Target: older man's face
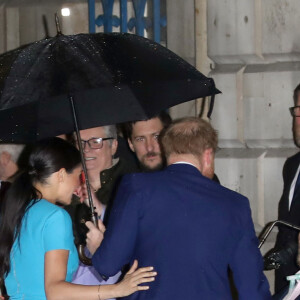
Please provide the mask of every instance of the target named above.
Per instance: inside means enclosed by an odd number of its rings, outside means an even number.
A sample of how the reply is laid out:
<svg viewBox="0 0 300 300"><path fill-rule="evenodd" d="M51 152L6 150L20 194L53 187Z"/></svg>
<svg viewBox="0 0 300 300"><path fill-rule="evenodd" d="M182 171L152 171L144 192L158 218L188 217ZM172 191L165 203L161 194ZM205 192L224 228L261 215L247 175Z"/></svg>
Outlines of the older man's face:
<svg viewBox="0 0 300 300"><path fill-rule="evenodd" d="M294 141L297 147L300 147L300 117L293 117L293 131ZM296 100L295 106L300 106L300 93L298 93L297 102Z"/></svg>
<svg viewBox="0 0 300 300"><path fill-rule="evenodd" d="M160 133L163 128L163 125L159 118L155 118L145 121L139 121L133 124L133 127L131 139L128 139L129 146L133 152L135 152L138 159L141 165L144 170L152 171L161 169L163 164L163 160L161 151L158 139Z"/></svg>
<svg viewBox="0 0 300 300"><path fill-rule="evenodd" d="M85 142L84 149L84 155L88 171L95 171L97 174L104 170L112 167L112 158L115 153L117 149L117 142L114 138L113 140L106 140L102 141L103 145L101 149L93 149ZM81 139L85 141L95 138L107 138L104 127L97 127L93 128L80 131Z"/></svg>

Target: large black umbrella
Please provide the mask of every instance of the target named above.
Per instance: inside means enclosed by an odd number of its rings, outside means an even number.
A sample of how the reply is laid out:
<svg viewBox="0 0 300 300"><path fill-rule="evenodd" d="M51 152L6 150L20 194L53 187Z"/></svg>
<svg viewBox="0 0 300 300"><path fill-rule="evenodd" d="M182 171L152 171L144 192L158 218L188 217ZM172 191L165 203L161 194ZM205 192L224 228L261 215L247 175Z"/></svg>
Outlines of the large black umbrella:
<svg viewBox="0 0 300 300"><path fill-rule="evenodd" d="M220 92L215 88L213 80L206 77L189 64L173 53L160 45L149 40L135 35L114 33L110 34L82 34L71 36L59 34L55 37L30 44L4 54L0 56L0 140L7 142L29 142L70 132L76 130L78 139L80 139L79 130L99 126L149 118L163 110L175 105L193 99L213 95ZM79 144L89 197L92 221L97 225L97 217L94 211L81 142ZM83 261L87 258L80 255ZM87 259L84 263L91 263Z"/></svg>
<svg viewBox="0 0 300 300"><path fill-rule="evenodd" d="M133 120L149 118L161 111L175 105L186 101L219 93L212 79L206 77L185 61L166 48L145 38L134 35L117 33L107 34L100 33L96 34L82 34L71 36L59 35L53 38L42 40L0 55L0 140L15 142L28 142L74 131L74 122L69 99L72 95L76 109L79 129L83 129Z"/></svg>

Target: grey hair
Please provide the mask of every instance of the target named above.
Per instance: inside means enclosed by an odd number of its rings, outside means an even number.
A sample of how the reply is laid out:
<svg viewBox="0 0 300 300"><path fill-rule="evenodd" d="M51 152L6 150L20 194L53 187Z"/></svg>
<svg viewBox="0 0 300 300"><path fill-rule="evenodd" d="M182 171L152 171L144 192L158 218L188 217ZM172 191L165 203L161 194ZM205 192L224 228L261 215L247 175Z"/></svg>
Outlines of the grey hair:
<svg viewBox="0 0 300 300"><path fill-rule="evenodd" d="M107 126L103 126L106 136L107 137L114 137L112 138L117 139L117 130L116 125L105 125ZM111 146L113 140L109 140Z"/></svg>
<svg viewBox="0 0 300 300"><path fill-rule="evenodd" d="M9 153L11 156L11 160L16 163L17 163L19 157L24 148L25 145L21 144L5 144L1 143L0 146L0 155L2 152L6 152Z"/></svg>

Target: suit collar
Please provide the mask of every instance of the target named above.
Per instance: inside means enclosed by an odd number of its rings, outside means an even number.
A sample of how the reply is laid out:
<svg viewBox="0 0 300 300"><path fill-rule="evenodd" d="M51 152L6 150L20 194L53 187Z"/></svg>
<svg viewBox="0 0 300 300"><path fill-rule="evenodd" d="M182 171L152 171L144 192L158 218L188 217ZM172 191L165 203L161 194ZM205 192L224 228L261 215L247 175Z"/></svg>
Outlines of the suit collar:
<svg viewBox="0 0 300 300"><path fill-rule="evenodd" d="M288 167L288 172L286 178L287 181L289 185L289 189L294 178L299 166L300 162L300 152L297 153L297 154L293 156L288 159L289 160Z"/></svg>
<svg viewBox="0 0 300 300"><path fill-rule="evenodd" d="M193 165L188 163L180 162L181 163L172 164L167 167L168 172L169 171L182 172L191 173L196 175L200 175L202 176L201 172Z"/></svg>

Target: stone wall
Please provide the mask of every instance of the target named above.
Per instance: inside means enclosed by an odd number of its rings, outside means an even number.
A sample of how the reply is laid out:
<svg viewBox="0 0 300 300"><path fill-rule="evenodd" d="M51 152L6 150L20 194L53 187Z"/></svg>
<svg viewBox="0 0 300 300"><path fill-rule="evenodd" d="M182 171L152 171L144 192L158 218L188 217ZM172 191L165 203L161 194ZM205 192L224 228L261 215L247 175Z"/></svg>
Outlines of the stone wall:
<svg viewBox="0 0 300 300"><path fill-rule="evenodd" d="M217 103L212 120L213 125L219 130L221 150L217 153L216 172L219 176L222 184L245 195L249 198L254 222L258 234L266 223L277 219L277 207L282 191L282 167L286 157L293 155L297 150L293 144L291 131L292 121L288 108L293 105L292 96L293 90L300 81L300 54L299 49L300 43L297 16L300 12L299 1L284 0L226 1L208 0L207 5L208 25L208 55L214 63L214 68L211 73L223 94L217 97ZM263 253L274 245L275 231L262 249ZM269 279L273 290L273 272L266 272Z"/></svg>
<svg viewBox="0 0 300 300"><path fill-rule="evenodd" d="M0 34L0 53L14 49L22 45L26 44L45 38L46 34L43 18L45 18L47 23L49 36L52 37L56 35L56 30L54 14L58 13L60 20L61 29L64 34L74 34L88 32L88 6L86 2L70 3L67 4L71 11L71 15L66 17L61 16L60 13L61 9L65 6L62 1L54 1L46 5L42 3L30 2L25 2L18 6L16 2L15 2L10 5L9 3L0 5ZM100 5L97 5L97 9L101 12Z"/></svg>
<svg viewBox="0 0 300 300"><path fill-rule="evenodd" d="M214 111L212 117L212 124L219 132L220 148L216 155L216 173L224 186L241 193L249 198L257 235L267 222L277 219L277 207L282 191L282 167L286 158L297 152L292 139L292 119L287 108L293 105L292 96L293 90L300 81L300 37L299 24L300 6L298 0L228 0L224 1L214 0L186 0L189 11L183 9L181 0L168 0L168 26L170 26L170 18L175 23L176 33L168 28L168 47L193 63L191 54L195 48L195 64L200 71L214 78L217 86L223 93L216 96ZM198 115L199 111L197 104L191 102L172 109L171 112L174 117L180 117L186 115ZM274 245L276 229L262 248L262 254ZM273 290L273 272L266 272ZM183 33L187 31L195 33L191 39Z"/></svg>

